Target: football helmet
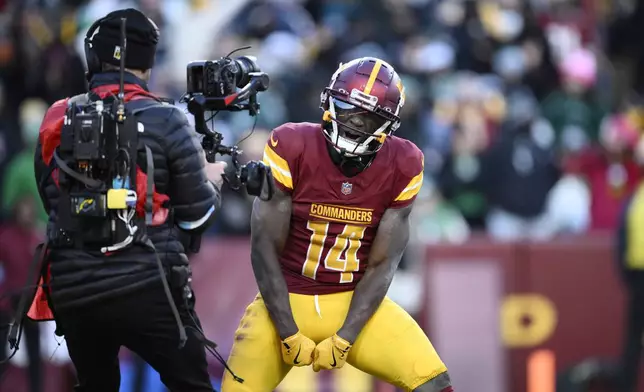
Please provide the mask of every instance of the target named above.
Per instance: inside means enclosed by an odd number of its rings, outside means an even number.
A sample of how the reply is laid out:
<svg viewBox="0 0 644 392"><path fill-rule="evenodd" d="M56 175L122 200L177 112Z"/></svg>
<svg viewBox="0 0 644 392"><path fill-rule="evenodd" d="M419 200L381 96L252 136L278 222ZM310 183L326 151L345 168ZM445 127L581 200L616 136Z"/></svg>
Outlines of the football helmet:
<svg viewBox="0 0 644 392"><path fill-rule="evenodd" d="M321 107L324 111L323 122L323 131L326 138L340 154L346 157L356 157L373 154L381 148L388 136L394 133L400 124L399 113L405 102L404 88L400 77L391 65L384 61L373 57L363 57L341 65L333 75L329 84L321 94Z"/></svg>

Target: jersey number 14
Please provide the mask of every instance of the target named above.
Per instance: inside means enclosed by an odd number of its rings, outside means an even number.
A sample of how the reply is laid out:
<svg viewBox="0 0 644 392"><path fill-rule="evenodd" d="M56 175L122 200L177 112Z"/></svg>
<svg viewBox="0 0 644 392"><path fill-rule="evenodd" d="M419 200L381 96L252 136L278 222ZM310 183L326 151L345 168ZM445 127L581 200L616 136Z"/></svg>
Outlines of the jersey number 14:
<svg viewBox="0 0 644 392"><path fill-rule="evenodd" d="M328 231L330 223L317 221L307 221L307 228L312 232L306 258L302 271L303 275L315 280L317 272L323 256L325 269L340 272L339 283L349 283L353 281L353 272L358 271L360 266L360 261L358 257L358 252L367 226L345 225L341 233L335 236L335 240L333 246L326 251L325 244L328 235Z"/></svg>

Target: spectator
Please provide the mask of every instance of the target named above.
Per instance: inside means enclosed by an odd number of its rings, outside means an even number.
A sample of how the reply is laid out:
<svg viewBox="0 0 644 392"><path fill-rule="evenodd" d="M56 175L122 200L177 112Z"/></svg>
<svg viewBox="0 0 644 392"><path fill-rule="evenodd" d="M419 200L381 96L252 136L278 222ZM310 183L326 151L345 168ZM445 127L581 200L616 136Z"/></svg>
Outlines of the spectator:
<svg viewBox="0 0 644 392"><path fill-rule="evenodd" d="M84 70L82 61L79 55L68 45L59 40L56 40L43 49L36 63L38 71L34 76L33 88L47 103L51 104L60 99L67 96L72 96L86 92L86 81L84 77Z"/></svg>
<svg viewBox="0 0 644 392"><path fill-rule="evenodd" d="M4 193L4 179L6 175L6 167L15 155L15 152L20 150L19 132L15 132L15 128L13 128L12 124L3 121L0 125L0 194ZM5 110L4 101L4 85L0 79L0 118L6 118L3 114ZM0 210L0 224L5 217L5 212Z"/></svg>
<svg viewBox="0 0 644 392"><path fill-rule="evenodd" d="M571 151L578 152L598 141L598 136L600 124L606 114L606 110L594 99L592 90L597 78L597 62L594 54L588 50L584 49L570 53L564 57L559 68L563 87L549 95L542 104L542 114L552 125L555 131L559 148L565 151Z"/></svg>
<svg viewBox="0 0 644 392"><path fill-rule="evenodd" d="M506 123L493 146L486 152L483 161L484 172L482 181L491 209L487 219L487 228L492 237L501 240L533 239L538 240L548 239L556 234L556 228L546 210L547 196L560 176L556 165L553 141L541 137L544 132L548 132L548 124L538 118L534 103L530 109L530 101L513 100L512 106L522 105L527 107L513 109L509 112L517 112Z"/></svg>
<svg viewBox="0 0 644 392"><path fill-rule="evenodd" d="M4 306L0 306L0 323L4 324L11 320L16 311L20 295L28 276L28 272L37 245L42 239L42 234L37 225L37 212L40 207L40 203L35 195L28 189L22 188L21 193L16 194L8 208L10 212L10 221L0 229L0 267L5 271L5 279L0 282L0 292L3 298L9 298L9 303ZM30 392L43 392L42 361L40 354L40 333L39 324L26 319L23 324L23 330L29 362L28 379L29 377ZM2 328L0 336L0 347L5 347L7 329ZM0 365L0 380L6 368L7 363Z"/></svg>
<svg viewBox="0 0 644 392"><path fill-rule="evenodd" d="M590 220L590 230L613 230L617 227L619 214L626 199L628 199L639 183L641 178L641 170L632 153L639 139L639 133L637 129L625 115L619 114L610 117L602 125L600 135L600 145L567 158L566 169L568 173L579 175L588 183L591 195Z"/></svg>
<svg viewBox="0 0 644 392"><path fill-rule="evenodd" d="M487 206L485 196L481 191L482 169L481 157L489 142L487 124L481 109L474 105L463 104L457 108L456 116L451 130L450 151L445 157L437 173L437 185L442 195L457 207L472 228L480 228L484 226L484 217ZM440 107L441 103L437 102L436 106Z"/></svg>
<svg viewBox="0 0 644 392"><path fill-rule="evenodd" d="M47 109L47 105L44 101L37 99L29 99L24 101L20 108L20 120L24 143L26 147L22 152L15 156L7 166L5 171L2 189L2 207L5 212L10 211L20 197L27 194L35 200L39 200L38 186L34 177L34 159L35 147L38 140L38 135L40 124ZM38 203L35 208L38 221L44 225L47 221L48 217L43 207Z"/></svg>

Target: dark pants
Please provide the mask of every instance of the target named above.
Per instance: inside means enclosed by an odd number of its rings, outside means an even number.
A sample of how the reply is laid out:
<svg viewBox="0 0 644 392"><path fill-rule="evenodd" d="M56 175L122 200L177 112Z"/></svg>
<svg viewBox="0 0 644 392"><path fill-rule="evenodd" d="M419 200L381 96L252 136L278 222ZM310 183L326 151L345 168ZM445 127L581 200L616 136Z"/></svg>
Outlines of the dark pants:
<svg viewBox="0 0 644 392"><path fill-rule="evenodd" d="M120 374L118 355L121 345L126 347L137 354L160 374L161 380L172 392L213 392L207 369L206 355L204 345L198 338L193 328L199 321L193 311L193 306L187 307L179 294L174 297L183 322L187 329L188 340L182 349L178 349L179 341L178 330L166 297L160 284L139 293L118 298L90 307L67 312L57 312L57 321L64 332L69 353L77 371L78 383L75 390L79 392L119 392Z"/></svg>
<svg viewBox="0 0 644 392"><path fill-rule="evenodd" d="M629 284L627 288L628 299L626 317L626 327L622 358L622 392L634 392L637 390L638 376L642 351L644 334L644 280L640 282Z"/></svg>
<svg viewBox="0 0 644 392"><path fill-rule="evenodd" d="M146 376L147 364L142 358L135 354L132 358L133 372L133 377L131 387L131 392L143 392L147 391L145 382Z"/></svg>
<svg viewBox="0 0 644 392"><path fill-rule="evenodd" d="M42 374L43 366L43 361L41 357L40 330L38 323L25 318L22 324L22 335L19 350L26 350L29 363L28 370L29 392L43 392L43 378ZM8 324L12 318L13 314L3 313L0 316L0 359L5 360L5 352L10 353L4 350L9 349L7 342ZM0 386L2 383L2 379L9 363L4 363L0 365ZM18 300L17 298L12 301L15 310Z"/></svg>

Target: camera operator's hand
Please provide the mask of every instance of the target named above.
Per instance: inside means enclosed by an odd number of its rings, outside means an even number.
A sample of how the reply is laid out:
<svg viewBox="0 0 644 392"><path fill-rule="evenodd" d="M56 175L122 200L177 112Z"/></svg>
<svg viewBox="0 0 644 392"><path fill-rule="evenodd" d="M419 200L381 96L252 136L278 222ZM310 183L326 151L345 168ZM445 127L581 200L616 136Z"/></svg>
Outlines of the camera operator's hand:
<svg viewBox="0 0 644 392"><path fill-rule="evenodd" d="M204 170L205 170L208 179L220 190L222 186L224 180L223 176L228 163L221 161L213 163L206 162Z"/></svg>

